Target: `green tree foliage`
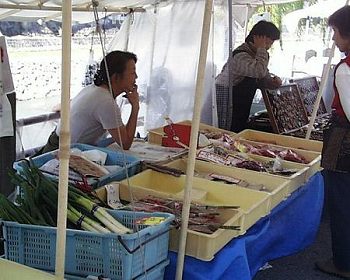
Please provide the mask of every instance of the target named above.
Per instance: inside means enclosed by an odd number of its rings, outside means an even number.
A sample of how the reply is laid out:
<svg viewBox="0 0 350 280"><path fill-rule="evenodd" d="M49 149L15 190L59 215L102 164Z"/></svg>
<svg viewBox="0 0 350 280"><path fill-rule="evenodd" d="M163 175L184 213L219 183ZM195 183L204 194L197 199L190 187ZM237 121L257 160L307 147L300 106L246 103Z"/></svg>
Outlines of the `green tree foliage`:
<svg viewBox="0 0 350 280"><path fill-rule="evenodd" d="M312 5L318 2L318 0L299 0L294 2L278 4L270 5L263 5L259 7L258 6L257 13L269 12L270 14L271 20L281 31L282 23L282 16L286 14L296 10L301 9L303 8L305 3L309 4L307 5ZM280 44L282 45L282 40L280 40Z"/></svg>
<svg viewBox="0 0 350 280"><path fill-rule="evenodd" d="M257 12L257 13L261 13L265 11L269 12L271 16L271 21L275 24L280 28L281 28L282 18L282 16L286 14L296 10L301 9L304 7L304 3L308 3L308 5L312 5L318 2L318 0L299 0L294 2L278 4L270 5L265 5L258 7Z"/></svg>

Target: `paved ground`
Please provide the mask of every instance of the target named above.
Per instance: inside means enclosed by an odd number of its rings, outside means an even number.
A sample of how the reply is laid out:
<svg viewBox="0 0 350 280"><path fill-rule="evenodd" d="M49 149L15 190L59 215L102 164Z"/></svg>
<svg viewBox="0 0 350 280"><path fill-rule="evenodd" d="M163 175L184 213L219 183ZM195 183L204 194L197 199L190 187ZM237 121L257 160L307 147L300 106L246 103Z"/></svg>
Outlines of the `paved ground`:
<svg viewBox="0 0 350 280"><path fill-rule="evenodd" d="M315 269L315 262L321 260L328 259L331 255L331 245L329 223L329 219L326 208L324 211L319 231L315 242L310 246L297 254L291 256L285 257L269 262L269 264L273 267L268 269L258 272L252 280L336 280L341 278L331 276L323 273Z"/></svg>

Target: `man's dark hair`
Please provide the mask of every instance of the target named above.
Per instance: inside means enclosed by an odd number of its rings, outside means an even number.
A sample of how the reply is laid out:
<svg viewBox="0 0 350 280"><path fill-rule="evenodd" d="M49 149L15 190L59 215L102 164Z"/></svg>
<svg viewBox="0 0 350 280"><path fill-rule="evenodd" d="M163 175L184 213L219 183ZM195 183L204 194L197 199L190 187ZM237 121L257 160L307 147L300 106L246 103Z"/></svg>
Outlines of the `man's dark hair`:
<svg viewBox="0 0 350 280"><path fill-rule="evenodd" d="M332 26L337 28L341 36L346 38L350 38L350 6L344 6L336 11L329 17L328 22L328 26Z"/></svg>
<svg viewBox="0 0 350 280"><path fill-rule="evenodd" d="M94 83L97 87L103 84L108 84L107 74L106 70L105 61L107 62L108 68L108 73L110 77L114 74L122 75L126 68L126 65L129 60L133 60L137 63L137 57L134 53L121 51L113 51L106 55L105 59L102 59L100 66L96 73L94 77Z"/></svg>
<svg viewBox="0 0 350 280"><path fill-rule="evenodd" d="M245 42L254 42L253 37L257 35L260 36L266 36L272 40L274 41L280 39L280 32L278 28L271 22L265 21L266 20L261 20L253 26L248 36L246 37Z"/></svg>

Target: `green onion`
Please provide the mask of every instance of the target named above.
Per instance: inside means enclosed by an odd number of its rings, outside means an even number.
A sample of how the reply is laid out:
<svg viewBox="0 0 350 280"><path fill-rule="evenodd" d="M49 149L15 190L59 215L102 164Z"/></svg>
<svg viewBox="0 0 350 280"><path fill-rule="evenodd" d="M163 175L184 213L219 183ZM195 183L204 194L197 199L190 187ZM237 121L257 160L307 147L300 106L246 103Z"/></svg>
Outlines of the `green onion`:
<svg viewBox="0 0 350 280"><path fill-rule="evenodd" d="M76 194L70 193L69 194L69 200L80 205L86 209L90 212L102 223L109 229L113 232L120 234L132 233L132 230L126 227L120 223L105 210L101 207L98 206L93 202L83 197Z"/></svg>

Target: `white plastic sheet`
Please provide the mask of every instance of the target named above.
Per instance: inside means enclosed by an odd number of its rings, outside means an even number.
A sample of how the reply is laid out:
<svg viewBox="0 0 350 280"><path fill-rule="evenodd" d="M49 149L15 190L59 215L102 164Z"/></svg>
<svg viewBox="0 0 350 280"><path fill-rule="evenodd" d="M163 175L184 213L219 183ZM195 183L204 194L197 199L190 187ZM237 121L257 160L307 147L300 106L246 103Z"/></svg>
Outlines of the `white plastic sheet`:
<svg viewBox="0 0 350 280"><path fill-rule="evenodd" d="M2 81L0 81L0 137L13 136L14 134L13 126L12 113L11 105L8 99L6 94L3 91Z"/></svg>
<svg viewBox="0 0 350 280"><path fill-rule="evenodd" d="M13 92L14 88L9 63L6 46L5 37L1 36L0 39L0 137L13 136L14 134L13 124L12 113L11 105L8 99L7 94Z"/></svg>
<svg viewBox="0 0 350 280"><path fill-rule="evenodd" d="M128 50L138 55L137 69L138 77L137 82L142 99L145 105L145 130L165 125L165 116L169 117L175 122L187 119L192 119L194 102L195 84L198 65L198 59L200 47L201 31L203 19L204 1L174 1L166 6L161 6L155 9L146 9L146 13L136 13L133 18L128 39ZM226 1L222 6L216 5L214 11L213 27L214 31L211 35L206 66L203 105L201 122L212 124L212 103L211 92L217 69L221 69L226 57L225 53L227 26ZM127 28L123 25L108 50L124 50Z"/></svg>

